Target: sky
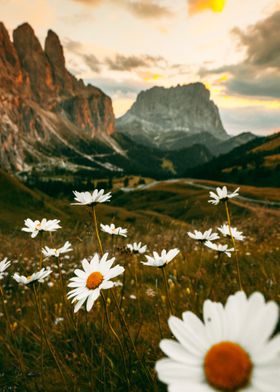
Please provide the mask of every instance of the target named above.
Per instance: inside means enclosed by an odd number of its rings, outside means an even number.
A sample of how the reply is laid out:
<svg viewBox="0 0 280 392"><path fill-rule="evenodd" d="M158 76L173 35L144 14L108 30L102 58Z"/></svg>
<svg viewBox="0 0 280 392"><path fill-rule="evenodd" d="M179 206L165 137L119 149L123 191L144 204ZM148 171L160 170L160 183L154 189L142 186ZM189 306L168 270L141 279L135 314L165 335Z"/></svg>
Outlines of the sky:
<svg viewBox="0 0 280 392"><path fill-rule="evenodd" d="M126 112L135 100L138 93L155 85L167 87L186 84L198 81L203 82L210 91L212 99L219 108L224 126L228 133L233 134L248 131L261 135L269 134L280 130L280 0L33 0L0 0L0 17L10 32L20 24L26 22L30 23L43 46L48 29L54 30L59 36L64 47L67 67L77 77L100 88L112 98L115 115L119 117Z"/></svg>

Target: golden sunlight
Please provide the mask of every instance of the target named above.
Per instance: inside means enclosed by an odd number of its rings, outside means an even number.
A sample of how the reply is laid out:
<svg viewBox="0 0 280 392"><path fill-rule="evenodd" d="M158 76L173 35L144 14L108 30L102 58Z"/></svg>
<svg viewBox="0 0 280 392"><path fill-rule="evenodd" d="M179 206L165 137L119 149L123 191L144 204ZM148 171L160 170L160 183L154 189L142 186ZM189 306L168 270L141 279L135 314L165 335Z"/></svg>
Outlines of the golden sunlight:
<svg viewBox="0 0 280 392"><path fill-rule="evenodd" d="M190 15L205 11L206 10L211 10L214 12L222 12L225 6L226 2L226 0L189 0L188 7Z"/></svg>

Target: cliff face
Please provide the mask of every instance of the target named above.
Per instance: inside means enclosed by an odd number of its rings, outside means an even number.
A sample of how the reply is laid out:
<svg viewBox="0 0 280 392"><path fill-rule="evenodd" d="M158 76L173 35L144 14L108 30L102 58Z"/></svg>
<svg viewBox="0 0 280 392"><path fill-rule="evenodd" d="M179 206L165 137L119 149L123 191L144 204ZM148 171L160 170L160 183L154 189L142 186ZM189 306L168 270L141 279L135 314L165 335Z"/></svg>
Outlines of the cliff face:
<svg viewBox="0 0 280 392"><path fill-rule="evenodd" d="M195 135L207 132L219 140L226 140L228 136L222 124L217 106L210 99L210 93L201 82L180 86L170 88L154 87L149 90L141 92L137 97L136 101L126 114L117 120L117 129L132 136L138 135L142 142L151 142L163 148L169 147L161 144L162 136L166 141L166 133L171 139L180 138L185 135L189 137Z"/></svg>
<svg viewBox="0 0 280 392"><path fill-rule="evenodd" d="M63 48L58 37L53 31L49 30L43 49L32 28L26 23L14 30L12 42L4 25L0 22L0 141L1 145L0 156L0 165L6 169L21 170L26 168L32 163L40 162L44 157L44 148L63 144L70 148L75 148L81 142L86 142L95 137L108 139L115 129L115 122L111 99L99 89L90 85L86 87L82 81L77 79L66 70Z"/></svg>

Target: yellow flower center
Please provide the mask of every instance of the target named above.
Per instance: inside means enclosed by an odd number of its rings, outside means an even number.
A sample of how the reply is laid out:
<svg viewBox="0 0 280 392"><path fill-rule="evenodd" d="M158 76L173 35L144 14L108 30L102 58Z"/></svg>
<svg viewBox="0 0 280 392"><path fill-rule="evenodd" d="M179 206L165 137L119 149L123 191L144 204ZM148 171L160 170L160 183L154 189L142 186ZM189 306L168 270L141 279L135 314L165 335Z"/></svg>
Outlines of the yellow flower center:
<svg viewBox="0 0 280 392"><path fill-rule="evenodd" d="M207 353L204 360L204 370L206 378L209 384L219 390L227 392L234 392L247 385L250 379L252 368L252 363L248 354L237 344L225 341L212 346Z"/></svg>
<svg viewBox="0 0 280 392"><path fill-rule="evenodd" d="M102 283L103 279L103 275L99 272L92 272L88 277L86 283L86 287L89 289L94 289L98 287Z"/></svg>
<svg viewBox="0 0 280 392"><path fill-rule="evenodd" d="M38 225L37 223L35 228L38 230L42 229L41 228L41 223L38 223Z"/></svg>

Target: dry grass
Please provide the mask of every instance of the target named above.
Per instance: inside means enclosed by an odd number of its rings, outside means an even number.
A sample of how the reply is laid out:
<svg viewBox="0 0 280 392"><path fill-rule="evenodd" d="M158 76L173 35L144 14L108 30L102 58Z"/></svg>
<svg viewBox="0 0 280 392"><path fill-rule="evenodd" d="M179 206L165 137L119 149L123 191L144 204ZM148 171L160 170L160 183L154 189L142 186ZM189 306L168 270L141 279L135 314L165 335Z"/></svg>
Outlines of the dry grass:
<svg viewBox="0 0 280 392"><path fill-rule="evenodd" d="M35 270L39 260L40 248L39 240L20 234L1 234L1 258L7 256L14 261L9 270L9 275L2 280L10 318L11 336L2 310L0 321L1 328L0 381L1 391L90 391L166 391L165 387L157 381L154 369L155 361L163 356L158 347L161 337L170 337L167 321L169 314L166 297L160 270L142 265L143 256L128 254L125 250L126 242L141 241L147 244L150 251L178 247L182 252L167 267L171 299L175 314L179 317L183 311L190 310L201 316L203 301L207 298L224 302L228 295L238 290L238 285L234 259L227 258L217 259L216 254L202 247L187 236L187 229L205 230L225 222L225 213L222 205L215 207L207 203L208 192L190 187L183 184L161 183L146 191L127 194L116 194L110 205L97 209L98 215L104 224L112 220L128 228L128 240L121 238L114 240L103 233L101 235L104 249L116 257L117 262L126 268L122 286L106 292L112 323L122 342L128 374L126 378L119 347L106 325L102 303L98 300L89 314L83 310L74 315L72 306L65 298L65 286L82 259L91 255L98 250L96 238L87 214L84 209L74 213L81 223L70 226L65 223L62 230L44 238L44 245L56 247L68 240L72 243L74 249L69 258L61 258L64 290L61 286L56 261L44 260L44 266L50 265L53 270L50 280L52 288L46 282L40 285L40 292L45 330L62 368L67 387L63 383L52 356L43 342L43 361L41 354L41 330L31 290L18 285L10 276L16 271L27 275ZM238 245L242 281L247 294L259 289L269 299L280 300L278 281L280 277L279 260L280 251L279 210L269 209L240 201L231 204L233 226L237 226L247 237L245 242ZM121 308L138 355L134 353L133 348L114 302L113 291ZM263 197L264 190L243 187L248 194ZM275 195L276 190L268 190L270 196ZM19 369L19 357L22 363L23 371Z"/></svg>

